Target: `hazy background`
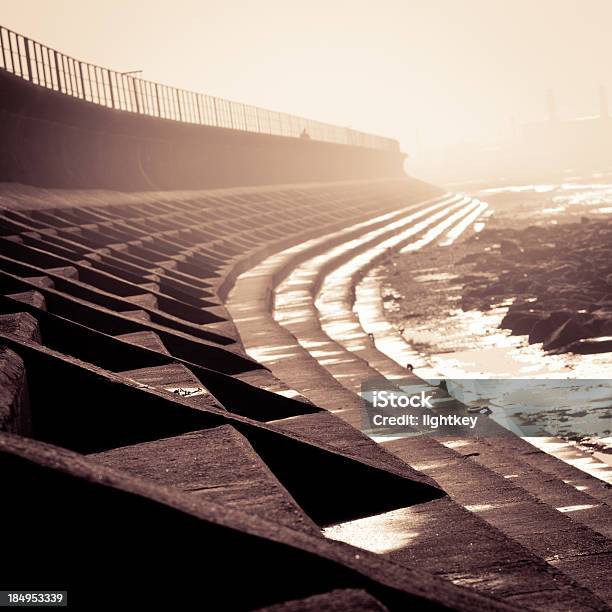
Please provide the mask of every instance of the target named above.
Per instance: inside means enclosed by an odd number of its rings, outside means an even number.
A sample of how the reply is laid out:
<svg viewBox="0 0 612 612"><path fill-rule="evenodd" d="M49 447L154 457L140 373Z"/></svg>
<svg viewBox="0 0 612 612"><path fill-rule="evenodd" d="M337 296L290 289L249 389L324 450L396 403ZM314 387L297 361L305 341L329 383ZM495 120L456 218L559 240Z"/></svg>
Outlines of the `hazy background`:
<svg viewBox="0 0 612 612"><path fill-rule="evenodd" d="M424 149L468 141L496 140L510 133L513 118L517 124L546 118L546 89L553 89L561 119L598 113L597 90L602 84L611 92L612 0L313 0L298 2L287 0L103 0L0 0L0 23L80 59L122 71L142 69L144 78L206 93L398 138L403 148L416 156Z"/></svg>

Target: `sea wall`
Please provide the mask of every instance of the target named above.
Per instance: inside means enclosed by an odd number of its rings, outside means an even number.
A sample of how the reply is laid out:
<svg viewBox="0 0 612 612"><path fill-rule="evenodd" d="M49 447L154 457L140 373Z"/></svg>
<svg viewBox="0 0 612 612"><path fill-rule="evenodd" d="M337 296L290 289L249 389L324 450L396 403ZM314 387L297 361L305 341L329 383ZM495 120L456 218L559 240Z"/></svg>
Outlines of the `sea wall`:
<svg viewBox="0 0 612 612"><path fill-rule="evenodd" d="M3 145L0 160L0 182L17 182L46 187L77 188L101 188L127 190L170 189L187 189L376 178L403 177L404 155L398 151L385 151L318 141L258 134L236 130L183 123L110 109L43 88L0 70L0 141Z"/></svg>

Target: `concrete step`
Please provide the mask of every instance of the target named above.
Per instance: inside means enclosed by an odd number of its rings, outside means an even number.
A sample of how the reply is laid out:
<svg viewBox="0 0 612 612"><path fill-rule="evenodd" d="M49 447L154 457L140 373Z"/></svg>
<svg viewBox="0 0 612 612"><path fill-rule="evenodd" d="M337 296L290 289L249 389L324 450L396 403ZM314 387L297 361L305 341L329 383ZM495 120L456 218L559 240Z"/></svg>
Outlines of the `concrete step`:
<svg viewBox="0 0 612 612"><path fill-rule="evenodd" d="M78 271L74 266L63 266L61 267L57 267L48 269L49 273L51 273L59 275L72 280L79 280L79 276Z"/></svg>
<svg viewBox="0 0 612 612"><path fill-rule="evenodd" d="M557 611L608 609L602 600L558 569L553 567L523 546L463 507L451 497L441 499L341 524L325 529L324 535L377 553L406 566L418 566L456 584L505 601L516 609L522 608L546 612Z"/></svg>
<svg viewBox="0 0 612 612"><path fill-rule="evenodd" d="M206 575L206 601L222 601L227 610L251 610L278 602L298 600L343 588L365 590L392 612L414 609L502 612L514 609L507 604L458 587L421 569L404 567L382 557L230 507L203 500L196 506L195 493L184 493L176 487L160 485L102 465L98 460L24 438L0 433L0 472L7 475L4 484L3 516L7 525L25 527L5 530L4 544L13 552L4 574L7 582L15 583L25 566L38 584L45 577L56 582L68 574L83 592L91 594L102 573L125 594L130 607L163 603L162 607L188 608L194 599L202 598L201 578ZM241 578L234 588L227 588L228 568ZM102 592L96 602L106 608L112 607L111 597ZM40 553L33 558L30 550L40 545ZM52 546L60 538L62 547ZM193 551L201 552L194 561Z"/></svg>
<svg viewBox="0 0 612 612"><path fill-rule="evenodd" d="M26 368L23 360L16 352L0 344L0 430L24 436L31 436L31 416ZM0 315L0 332L33 342L40 343L40 333L38 323L30 314L21 312L12 314Z"/></svg>
<svg viewBox="0 0 612 612"><path fill-rule="evenodd" d="M569 444L560 440L538 439L531 442L550 449L554 456L540 450L536 452L528 452L522 455L522 459L549 475L556 477L610 506L612 502L612 486L609 481L605 481L584 471L578 466L583 466L602 477L606 476L611 471L602 464L593 464L591 457Z"/></svg>
<svg viewBox="0 0 612 612"><path fill-rule="evenodd" d="M571 516L541 501L519 486L459 451L447 447L425 436L419 436L383 442L383 445L414 468L432 477L457 502L550 564L559 569L606 602L612 603L612 583L606 578L612 559L612 543L609 538L573 520Z"/></svg>
<svg viewBox="0 0 612 612"><path fill-rule="evenodd" d="M218 409L222 407L210 393L198 378L184 365L176 363L166 365L150 367L120 372L124 376L148 387L165 391L169 394L187 399L193 404L204 407L210 406Z"/></svg>
<svg viewBox="0 0 612 612"><path fill-rule="evenodd" d="M19 355L7 347L0 344L0 431L26 436L31 434L31 417L28 392L26 369L23 361Z"/></svg>
<svg viewBox="0 0 612 612"><path fill-rule="evenodd" d="M121 311L121 314L125 316L143 321L147 322L151 322L151 317L146 311L142 310L130 310L126 311Z"/></svg>
<svg viewBox="0 0 612 612"><path fill-rule="evenodd" d="M9 294L5 296L16 301L31 305L32 306L41 310L46 310L46 304L44 296L40 292L33 290L29 291L19 293Z"/></svg>
<svg viewBox="0 0 612 612"><path fill-rule="evenodd" d="M0 332L13 335L23 339L38 343L41 343L41 337L38 322L33 316L28 313L22 312L7 314L0 315Z"/></svg>
<svg viewBox="0 0 612 612"><path fill-rule="evenodd" d="M379 601L363 590L351 589L340 589L319 594L303 599L289 601L279 604L260 608L255 612L338 612L354 610L358 610L361 612L385 612L389 609Z"/></svg>
<svg viewBox="0 0 612 612"><path fill-rule="evenodd" d="M54 283L52 279L47 276L33 276L31 277L26 277L27 280L32 283L41 287L45 287L52 288L54 287Z"/></svg>
<svg viewBox="0 0 612 612"><path fill-rule="evenodd" d="M158 309L158 304L156 296L152 294L148 293L129 296L126 299L131 302L145 308Z"/></svg>
<svg viewBox="0 0 612 612"><path fill-rule="evenodd" d="M160 292L160 288L158 283L154 282L142 282L144 283L139 283L139 286L144 289L148 291Z"/></svg>
<svg viewBox="0 0 612 612"><path fill-rule="evenodd" d="M297 529L320 535L321 531L303 511L254 450L246 438L229 425L219 427L132 446L124 447L89 456L107 466L126 471L133 475L177 488L193 495L196 501L211 502L246 512Z"/></svg>
<svg viewBox="0 0 612 612"><path fill-rule="evenodd" d="M591 591L561 571L554 568L526 545L517 541L477 512L464 508L462 500L452 496L339 524L325 529L325 535L374 552L387 555L395 561L409 565L415 564L463 586L467 586L485 594L509 600L515 604L541 610L599 609L606 606ZM277 426L339 449L343 452L393 468L404 464L427 473L421 465L407 462L405 455L386 452L385 445L375 444L365 435L333 414L323 412L275 421ZM478 498L489 499L484 491L471 480ZM430 438L429 443L445 455L450 451ZM430 451L427 444L423 456ZM509 499L515 501L515 496L510 494ZM524 510L530 515L530 507Z"/></svg>
<svg viewBox="0 0 612 612"><path fill-rule="evenodd" d="M170 355L169 351L168 351L157 333L150 331L144 331L140 332L136 332L117 335L115 337L129 343L156 351L163 354Z"/></svg>
<svg viewBox="0 0 612 612"><path fill-rule="evenodd" d="M462 454L470 454L472 460L490 469L523 489L541 501L561 512L569 514L574 521L589 527L607 537L612 537L612 509L609 505L555 476L540 470L533 462L529 463L523 460L524 455L541 453L529 445L518 438L501 437L490 439L465 438L447 443L454 449L459 445Z"/></svg>
<svg viewBox="0 0 612 612"><path fill-rule="evenodd" d="M290 388L288 385L276 377L268 369L258 369L234 375L234 377L253 386L287 397L312 404L312 402L295 390Z"/></svg>

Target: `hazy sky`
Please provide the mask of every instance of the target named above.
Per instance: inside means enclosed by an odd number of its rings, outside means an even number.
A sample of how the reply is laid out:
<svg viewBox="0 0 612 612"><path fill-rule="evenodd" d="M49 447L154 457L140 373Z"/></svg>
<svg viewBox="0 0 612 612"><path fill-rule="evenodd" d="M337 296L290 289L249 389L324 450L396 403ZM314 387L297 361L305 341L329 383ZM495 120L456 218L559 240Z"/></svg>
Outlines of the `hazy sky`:
<svg viewBox="0 0 612 612"><path fill-rule="evenodd" d="M144 78L241 101L399 138L406 151L414 148L417 129L425 146L484 137L507 131L512 115L518 123L545 118L545 90L551 88L555 93L559 115L564 118L597 113L596 89L603 83L612 97L612 0L310 0L306 1L278 0L0 0L0 23L76 57L118 70L144 69Z"/></svg>

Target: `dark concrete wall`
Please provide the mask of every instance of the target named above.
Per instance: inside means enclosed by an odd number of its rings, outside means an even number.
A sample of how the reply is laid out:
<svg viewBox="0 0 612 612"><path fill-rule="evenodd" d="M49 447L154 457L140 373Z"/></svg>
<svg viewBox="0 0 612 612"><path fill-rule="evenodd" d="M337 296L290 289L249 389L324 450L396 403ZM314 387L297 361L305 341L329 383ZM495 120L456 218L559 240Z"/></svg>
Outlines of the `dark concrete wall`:
<svg viewBox="0 0 612 612"><path fill-rule="evenodd" d="M0 182L19 182L38 186L72 188L104 188L125 190L188 189L250 185L392 177L402 177L404 154L300 139L256 134L235 130L186 124L112 110L39 87L0 69Z"/></svg>

